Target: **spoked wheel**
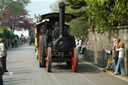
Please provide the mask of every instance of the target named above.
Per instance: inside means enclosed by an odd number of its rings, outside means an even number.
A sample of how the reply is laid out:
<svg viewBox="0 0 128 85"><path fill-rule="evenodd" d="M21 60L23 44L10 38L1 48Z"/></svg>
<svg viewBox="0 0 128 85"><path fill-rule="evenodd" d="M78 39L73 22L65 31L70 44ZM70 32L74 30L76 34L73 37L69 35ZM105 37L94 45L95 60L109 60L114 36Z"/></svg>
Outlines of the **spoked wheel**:
<svg viewBox="0 0 128 85"><path fill-rule="evenodd" d="M72 66L72 61L67 61L66 64L67 62L67 67L71 68Z"/></svg>
<svg viewBox="0 0 128 85"><path fill-rule="evenodd" d="M42 45L41 40L42 42L42 36L40 34L39 39L39 57L38 55L39 62L39 66L42 67Z"/></svg>
<svg viewBox="0 0 128 85"><path fill-rule="evenodd" d="M44 35L40 35L39 40L40 38L40 67L45 67L46 65L46 58L45 47L46 49L45 42L46 44L45 39L46 39Z"/></svg>
<svg viewBox="0 0 128 85"><path fill-rule="evenodd" d="M51 55L52 51L51 53L51 47L48 47L47 50L46 62L46 66L47 72L51 72L51 63L52 53Z"/></svg>
<svg viewBox="0 0 128 85"><path fill-rule="evenodd" d="M40 37L38 43L39 44L38 49L38 55L39 67L40 65Z"/></svg>
<svg viewBox="0 0 128 85"><path fill-rule="evenodd" d="M40 67L45 67L46 65L46 59L45 61L46 56L45 55L45 51L44 47L42 47L40 53Z"/></svg>
<svg viewBox="0 0 128 85"><path fill-rule="evenodd" d="M78 49L76 48L74 48L72 52L72 70L73 72L77 72L78 70L78 60L79 62L78 57Z"/></svg>

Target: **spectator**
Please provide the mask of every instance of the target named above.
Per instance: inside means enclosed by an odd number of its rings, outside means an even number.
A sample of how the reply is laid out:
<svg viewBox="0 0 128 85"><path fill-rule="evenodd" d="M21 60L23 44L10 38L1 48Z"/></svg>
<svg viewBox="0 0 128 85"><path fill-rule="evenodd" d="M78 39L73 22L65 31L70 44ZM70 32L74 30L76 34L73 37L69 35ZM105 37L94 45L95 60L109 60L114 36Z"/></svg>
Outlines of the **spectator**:
<svg viewBox="0 0 128 85"><path fill-rule="evenodd" d="M114 51L114 56L110 64L106 65L108 66L104 68L103 70L105 73L107 69L111 67L113 68L115 63L116 51L117 42L116 44L117 39L115 37L113 40L113 46L112 50ZM117 56L118 56L118 55L117 54Z"/></svg>
<svg viewBox="0 0 128 85"><path fill-rule="evenodd" d="M86 46L88 46L88 38L86 38Z"/></svg>
<svg viewBox="0 0 128 85"><path fill-rule="evenodd" d="M76 45L78 49L79 54L81 50L82 41L78 36L77 40L76 44L78 45Z"/></svg>
<svg viewBox="0 0 128 85"><path fill-rule="evenodd" d="M21 34L21 38L19 39L23 42L21 43L24 43L24 36L25 35Z"/></svg>
<svg viewBox="0 0 128 85"><path fill-rule="evenodd" d="M76 38L75 43L76 41L76 47L79 43L79 38Z"/></svg>
<svg viewBox="0 0 128 85"><path fill-rule="evenodd" d="M117 63L115 64L115 60L116 61L117 61L118 55L118 51L116 51L117 43L116 41L118 40L115 38L113 40L113 46L112 50L114 51L114 56L111 62L108 66L113 68L114 66L114 64L116 65Z"/></svg>
<svg viewBox="0 0 128 85"><path fill-rule="evenodd" d="M117 75L118 73L119 67L120 65L121 71L121 75L124 76L125 76L124 67L124 43L120 42L119 44L119 48L115 49L118 51L119 51L119 55L118 59L119 57L116 67L114 74Z"/></svg>
<svg viewBox="0 0 128 85"><path fill-rule="evenodd" d="M2 39L0 37L0 85L3 85L3 78L2 78L4 73L3 62L3 56L5 56L5 54L4 43L2 43Z"/></svg>
<svg viewBox="0 0 128 85"><path fill-rule="evenodd" d="M12 45L12 49L14 46L14 39L12 39L11 43Z"/></svg>
<svg viewBox="0 0 128 85"><path fill-rule="evenodd" d="M118 58L119 54L119 51L115 49L119 48L119 45L120 39L115 39L114 44L114 53L115 65L117 65Z"/></svg>
<svg viewBox="0 0 128 85"><path fill-rule="evenodd" d="M7 72L9 71L7 69L6 66L7 54L8 47L6 43L7 43L6 40L7 39L2 39L2 43L4 43L4 47L5 55L3 55L3 63L4 71Z"/></svg>
<svg viewBox="0 0 128 85"><path fill-rule="evenodd" d="M80 54L84 54L86 50L86 41L83 37L82 41L82 45L81 49Z"/></svg>
<svg viewBox="0 0 128 85"><path fill-rule="evenodd" d="M17 41L18 43L17 37L15 37L14 40L14 46L17 47L18 47Z"/></svg>
<svg viewBox="0 0 128 85"><path fill-rule="evenodd" d="M113 46L112 50L114 51L114 56L111 62L107 67L112 67L114 70L114 63L115 65L116 66L118 61L119 51L115 49L118 49L119 47L119 45L118 45L120 41L120 39L118 39L114 38L113 41ZM120 70L119 71L120 73Z"/></svg>
<svg viewBox="0 0 128 85"><path fill-rule="evenodd" d="M8 47L11 47L12 46L11 42L12 43L11 39L9 39L8 42Z"/></svg>

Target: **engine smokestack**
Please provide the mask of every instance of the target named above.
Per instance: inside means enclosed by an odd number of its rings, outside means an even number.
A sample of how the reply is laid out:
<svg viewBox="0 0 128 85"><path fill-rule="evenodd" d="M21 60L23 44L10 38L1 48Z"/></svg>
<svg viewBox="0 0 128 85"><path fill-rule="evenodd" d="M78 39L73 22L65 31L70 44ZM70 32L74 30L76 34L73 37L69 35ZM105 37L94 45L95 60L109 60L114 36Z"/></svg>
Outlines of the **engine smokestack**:
<svg viewBox="0 0 128 85"><path fill-rule="evenodd" d="M64 19L65 15L64 17L65 13L65 3L63 2L62 1L59 5L59 23L60 33L60 37L63 37L64 29L64 21L65 23Z"/></svg>

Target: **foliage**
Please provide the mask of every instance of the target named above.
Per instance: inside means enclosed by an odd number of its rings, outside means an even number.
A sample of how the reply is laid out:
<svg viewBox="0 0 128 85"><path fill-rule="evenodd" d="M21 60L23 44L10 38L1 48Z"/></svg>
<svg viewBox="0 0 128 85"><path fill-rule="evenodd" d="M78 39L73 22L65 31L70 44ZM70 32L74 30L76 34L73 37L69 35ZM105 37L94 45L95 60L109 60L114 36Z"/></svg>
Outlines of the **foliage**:
<svg viewBox="0 0 128 85"><path fill-rule="evenodd" d="M0 0L0 11L3 11L6 6L14 0Z"/></svg>
<svg viewBox="0 0 128 85"><path fill-rule="evenodd" d="M0 26L3 19L4 11L7 5L13 1L11 0L0 0Z"/></svg>
<svg viewBox="0 0 128 85"><path fill-rule="evenodd" d="M31 1L29 0L17 0L13 1L13 0L10 2L8 2L4 8L4 11L2 16L3 18L1 21L2 25L1 23L2 26L10 28L12 31L16 30L27 29L31 28L33 25L32 19L28 18L28 13L26 9L25 10L25 5L26 5Z"/></svg>
<svg viewBox="0 0 128 85"><path fill-rule="evenodd" d="M53 12L58 12L59 11L58 7L58 3L60 2L58 2L53 4L49 7L51 8Z"/></svg>
<svg viewBox="0 0 128 85"><path fill-rule="evenodd" d="M127 14L128 8L128 4L127 0L87 0L88 7L87 12L89 16L90 21L95 24L95 30L101 33L104 33L106 31L111 31L112 29L112 27L124 25L128 25L128 19L127 21L128 16L128 12Z"/></svg>
<svg viewBox="0 0 128 85"><path fill-rule="evenodd" d="M70 22L70 25L72 34L78 37L80 36L84 36L87 37L88 31L88 25L87 24L89 23L85 22L86 21L80 18L78 18L73 20Z"/></svg>
<svg viewBox="0 0 128 85"><path fill-rule="evenodd" d="M128 4L127 0L65 0L66 2L67 9L65 10L69 10L69 12L78 16L79 17L83 17L85 18L85 22L89 21L88 25L93 24L95 25L95 31L98 31L100 33L104 33L106 31L111 31L112 29L112 27L127 25L128 25Z"/></svg>
<svg viewBox="0 0 128 85"><path fill-rule="evenodd" d="M58 6L59 3L61 2L65 2L66 5L65 10L66 13L72 14L78 17L78 18L75 19L70 22L69 23L71 29L71 33L75 36L86 36L87 38L88 30L88 26L87 17L83 17L85 14L86 16L85 9L86 4L87 5L85 1L83 0L59 0L57 3L52 6L52 10L55 12L58 12L59 11Z"/></svg>
<svg viewBox="0 0 128 85"><path fill-rule="evenodd" d="M10 37L8 38L13 39L15 38L13 37L17 36L12 32L10 32Z"/></svg>
<svg viewBox="0 0 128 85"><path fill-rule="evenodd" d="M14 33L6 29L7 28L0 27L1 30L2 28L3 32L4 33L0 33L0 38L1 38L13 39L15 37Z"/></svg>
<svg viewBox="0 0 128 85"><path fill-rule="evenodd" d="M32 1L30 0L16 0L24 4L25 5L26 5Z"/></svg>
<svg viewBox="0 0 128 85"><path fill-rule="evenodd" d="M9 4L12 9L13 7L13 11L14 9L16 14L18 11L24 10L23 9L20 4L17 4L16 2L24 4L22 5L26 5L32 0L14 0L16 1L12 0L0 0L0 18L3 17L3 14L7 6L8 8Z"/></svg>
<svg viewBox="0 0 128 85"><path fill-rule="evenodd" d="M18 14L24 11L24 5L23 4L19 2L14 2L14 1L7 6L8 8L6 9L8 9L14 13L14 14Z"/></svg>
<svg viewBox="0 0 128 85"><path fill-rule="evenodd" d="M74 15L78 17L77 18L73 20L69 23L71 28L71 31L74 36L83 36L87 37L88 33L88 29L89 27L88 22L88 18L86 12L87 2L86 4L85 0L65 0L66 2L66 13L69 13Z"/></svg>
<svg viewBox="0 0 128 85"><path fill-rule="evenodd" d="M69 6L73 9L78 9L84 6L87 6L87 4L85 0L65 0L67 5L68 6Z"/></svg>

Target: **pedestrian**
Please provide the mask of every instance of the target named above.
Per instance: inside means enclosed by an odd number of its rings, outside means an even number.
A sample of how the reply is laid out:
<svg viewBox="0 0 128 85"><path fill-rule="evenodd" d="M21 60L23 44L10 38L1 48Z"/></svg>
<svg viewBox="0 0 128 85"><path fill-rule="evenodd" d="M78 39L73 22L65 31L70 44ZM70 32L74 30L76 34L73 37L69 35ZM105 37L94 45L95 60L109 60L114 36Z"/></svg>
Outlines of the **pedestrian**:
<svg viewBox="0 0 128 85"><path fill-rule="evenodd" d="M3 55L3 63L4 71L7 72L8 72L7 67L6 69L7 65L6 67L7 54L8 46L7 45L6 38L5 40L3 37L2 42L4 45L4 49L5 55Z"/></svg>
<svg viewBox="0 0 128 85"><path fill-rule="evenodd" d="M121 75L124 76L125 76L124 67L124 43L120 42L119 44L119 48L115 49L118 51L119 51L119 55L118 60L114 74L117 75L118 73L119 67L120 65L121 71Z"/></svg>
<svg viewBox="0 0 128 85"><path fill-rule="evenodd" d="M3 85L3 74L2 63L1 64L2 59L0 57L0 85Z"/></svg>
<svg viewBox="0 0 128 85"><path fill-rule="evenodd" d="M86 38L86 46L88 46L88 38Z"/></svg>
<svg viewBox="0 0 128 85"><path fill-rule="evenodd" d="M17 41L17 37L15 37L14 40L14 46L17 47L18 47Z"/></svg>
<svg viewBox="0 0 128 85"><path fill-rule="evenodd" d="M2 78L4 73L3 62L3 56L5 56L5 54L4 43L2 43L2 39L0 37L0 85L3 85L3 78Z"/></svg>
<svg viewBox="0 0 128 85"><path fill-rule="evenodd" d="M116 67L117 62L116 64L115 63L115 61L116 63L118 58L118 51L116 51L117 45L117 39L115 38L113 38L113 46L112 50L114 51L114 56L111 62L107 67L111 67L114 68L114 63L115 65Z"/></svg>
<svg viewBox="0 0 128 85"><path fill-rule="evenodd" d="M79 43L79 37L75 39L76 47Z"/></svg>
<svg viewBox="0 0 128 85"><path fill-rule="evenodd" d="M77 43L77 46L76 46L78 50L79 54L81 50L82 41L80 37L78 37L76 45Z"/></svg>
<svg viewBox="0 0 128 85"><path fill-rule="evenodd" d="M10 47L11 49L12 45L11 43L12 43L11 39L8 39L8 47Z"/></svg>
<svg viewBox="0 0 128 85"><path fill-rule="evenodd" d="M116 66L118 61L119 51L115 49L118 49L119 47L119 45L120 39L115 39L114 44L114 53L115 65Z"/></svg>
<svg viewBox="0 0 128 85"><path fill-rule="evenodd" d="M14 37L11 42L12 46L13 49L14 46Z"/></svg>
<svg viewBox="0 0 128 85"><path fill-rule="evenodd" d="M83 37L82 41L82 45L81 49L80 54L84 54L86 50L86 41Z"/></svg>
<svg viewBox="0 0 128 85"><path fill-rule="evenodd" d="M116 66L118 61L119 51L115 49L118 49L119 47L119 45L120 39L114 38L113 41L113 46L112 50L114 51L114 56L110 64L107 65L107 68L112 67L114 71L114 64L116 68ZM120 73L120 70L119 71Z"/></svg>

